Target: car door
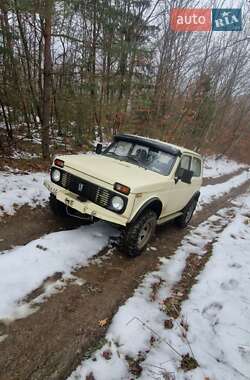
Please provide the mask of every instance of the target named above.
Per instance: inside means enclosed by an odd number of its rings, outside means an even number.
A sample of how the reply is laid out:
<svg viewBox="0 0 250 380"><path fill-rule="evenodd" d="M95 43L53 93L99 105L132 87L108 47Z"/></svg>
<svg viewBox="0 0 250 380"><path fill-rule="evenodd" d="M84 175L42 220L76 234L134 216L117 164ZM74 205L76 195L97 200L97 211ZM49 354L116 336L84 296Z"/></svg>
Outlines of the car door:
<svg viewBox="0 0 250 380"><path fill-rule="evenodd" d="M191 198L194 192L194 184L189 184L185 183L180 180L176 180L176 173L182 169L190 170L192 159L192 155L184 154L181 159L174 176L169 194L167 208L167 213L168 215L179 211L183 209Z"/></svg>

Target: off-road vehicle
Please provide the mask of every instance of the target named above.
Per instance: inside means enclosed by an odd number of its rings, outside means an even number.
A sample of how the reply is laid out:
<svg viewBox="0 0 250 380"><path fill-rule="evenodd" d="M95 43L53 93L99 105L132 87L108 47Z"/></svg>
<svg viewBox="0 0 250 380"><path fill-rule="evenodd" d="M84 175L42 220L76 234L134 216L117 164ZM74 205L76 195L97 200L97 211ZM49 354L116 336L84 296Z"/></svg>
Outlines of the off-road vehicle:
<svg viewBox="0 0 250 380"><path fill-rule="evenodd" d="M58 214L66 213L91 220L104 220L122 226L121 245L131 257L140 254L150 240L157 225L164 223L174 218L180 227L185 227L191 219L199 198L202 181L202 160L200 155L190 150L156 140L128 134L115 135L113 141L107 148L103 149L101 144L97 144L96 154L74 155L57 156L54 160L50 172L51 181L45 181L45 185L50 192L50 204L53 211Z"/></svg>

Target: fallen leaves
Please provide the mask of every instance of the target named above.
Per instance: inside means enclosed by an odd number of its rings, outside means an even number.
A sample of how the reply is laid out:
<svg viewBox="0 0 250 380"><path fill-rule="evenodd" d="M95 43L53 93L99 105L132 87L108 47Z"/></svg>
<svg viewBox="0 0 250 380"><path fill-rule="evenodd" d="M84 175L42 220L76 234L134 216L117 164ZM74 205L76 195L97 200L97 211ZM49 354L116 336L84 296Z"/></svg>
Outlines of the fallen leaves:
<svg viewBox="0 0 250 380"><path fill-rule="evenodd" d="M159 278L156 282L152 283L151 286L152 291L151 292L150 299L152 302L156 300L158 292L161 287L165 282L166 281L161 278Z"/></svg>
<svg viewBox="0 0 250 380"><path fill-rule="evenodd" d="M86 377L85 380L95 380L95 378L93 374L93 372L89 373Z"/></svg>
<svg viewBox="0 0 250 380"><path fill-rule="evenodd" d="M108 322L108 318L101 320L98 321L98 325L101 327L105 327L106 326Z"/></svg>
<svg viewBox="0 0 250 380"><path fill-rule="evenodd" d="M173 320L172 319L168 319L164 321L164 325L165 329L172 329L173 327Z"/></svg>
<svg viewBox="0 0 250 380"><path fill-rule="evenodd" d="M141 365L140 364L141 362L145 360L145 358L139 356L137 359L130 358L129 356L126 356L126 360L127 360L129 366L129 370L131 374L137 377L139 377L141 374L142 370L143 370Z"/></svg>
<svg viewBox="0 0 250 380"><path fill-rule="evenodd" d="M184 371L185 372L192 370L198 367L199 366L195 358L194 358L187 353L186 355L182 355L181 366L181 367Z"/></svg>
<svg viewBox="0 0 250 380"><path fill-rule="evenodd" d="M112 352L110 350L107 350L103 351L102 355L104 359L109 360L112 358Z"/></svg>

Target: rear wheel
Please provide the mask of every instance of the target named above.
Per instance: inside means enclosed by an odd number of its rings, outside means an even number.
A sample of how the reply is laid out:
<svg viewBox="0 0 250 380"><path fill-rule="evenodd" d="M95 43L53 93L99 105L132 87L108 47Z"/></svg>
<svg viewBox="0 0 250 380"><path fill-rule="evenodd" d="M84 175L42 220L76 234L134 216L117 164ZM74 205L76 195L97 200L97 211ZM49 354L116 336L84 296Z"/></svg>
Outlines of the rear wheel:
<svg viewBox="0 0 250 380"><path fill-rule="evenodd" d="M157 221L157 217L156 213L152 210L147 210L132 224L126 228L123 232L121 242L121 246L122 250L126 252L129 257L135 257L141 254L146 247L148 243L151 239L155 231Z"/></svg>
<svg viewBox="0 0 250 380"><path fill-rule="evenodd" d="M184 228L188 225L192 218L192 217L197 205L197 199L194 199L189 202L189 203L185 208L182 215L176 219L176 223L180 228Z"/></svg>

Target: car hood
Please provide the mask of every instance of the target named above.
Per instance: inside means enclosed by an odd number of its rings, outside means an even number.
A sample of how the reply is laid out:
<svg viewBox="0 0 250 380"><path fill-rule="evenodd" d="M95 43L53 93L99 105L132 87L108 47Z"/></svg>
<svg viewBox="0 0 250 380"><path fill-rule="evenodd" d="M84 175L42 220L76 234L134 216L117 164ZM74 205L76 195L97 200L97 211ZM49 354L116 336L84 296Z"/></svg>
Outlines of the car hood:
<svg viewBox="0 0 250 380"><path fill-rule="evenodd" d="M168 182L169 178L149 170L145 170L145 169L133 164L109 157L101 155L87 154L85 155L71 155L56 157L63 160L65 166L78 171L91 177L95 178L111 185L117 182L130 187L131 192L149 191L151 187L154 190L159 189Z"/></svg>

